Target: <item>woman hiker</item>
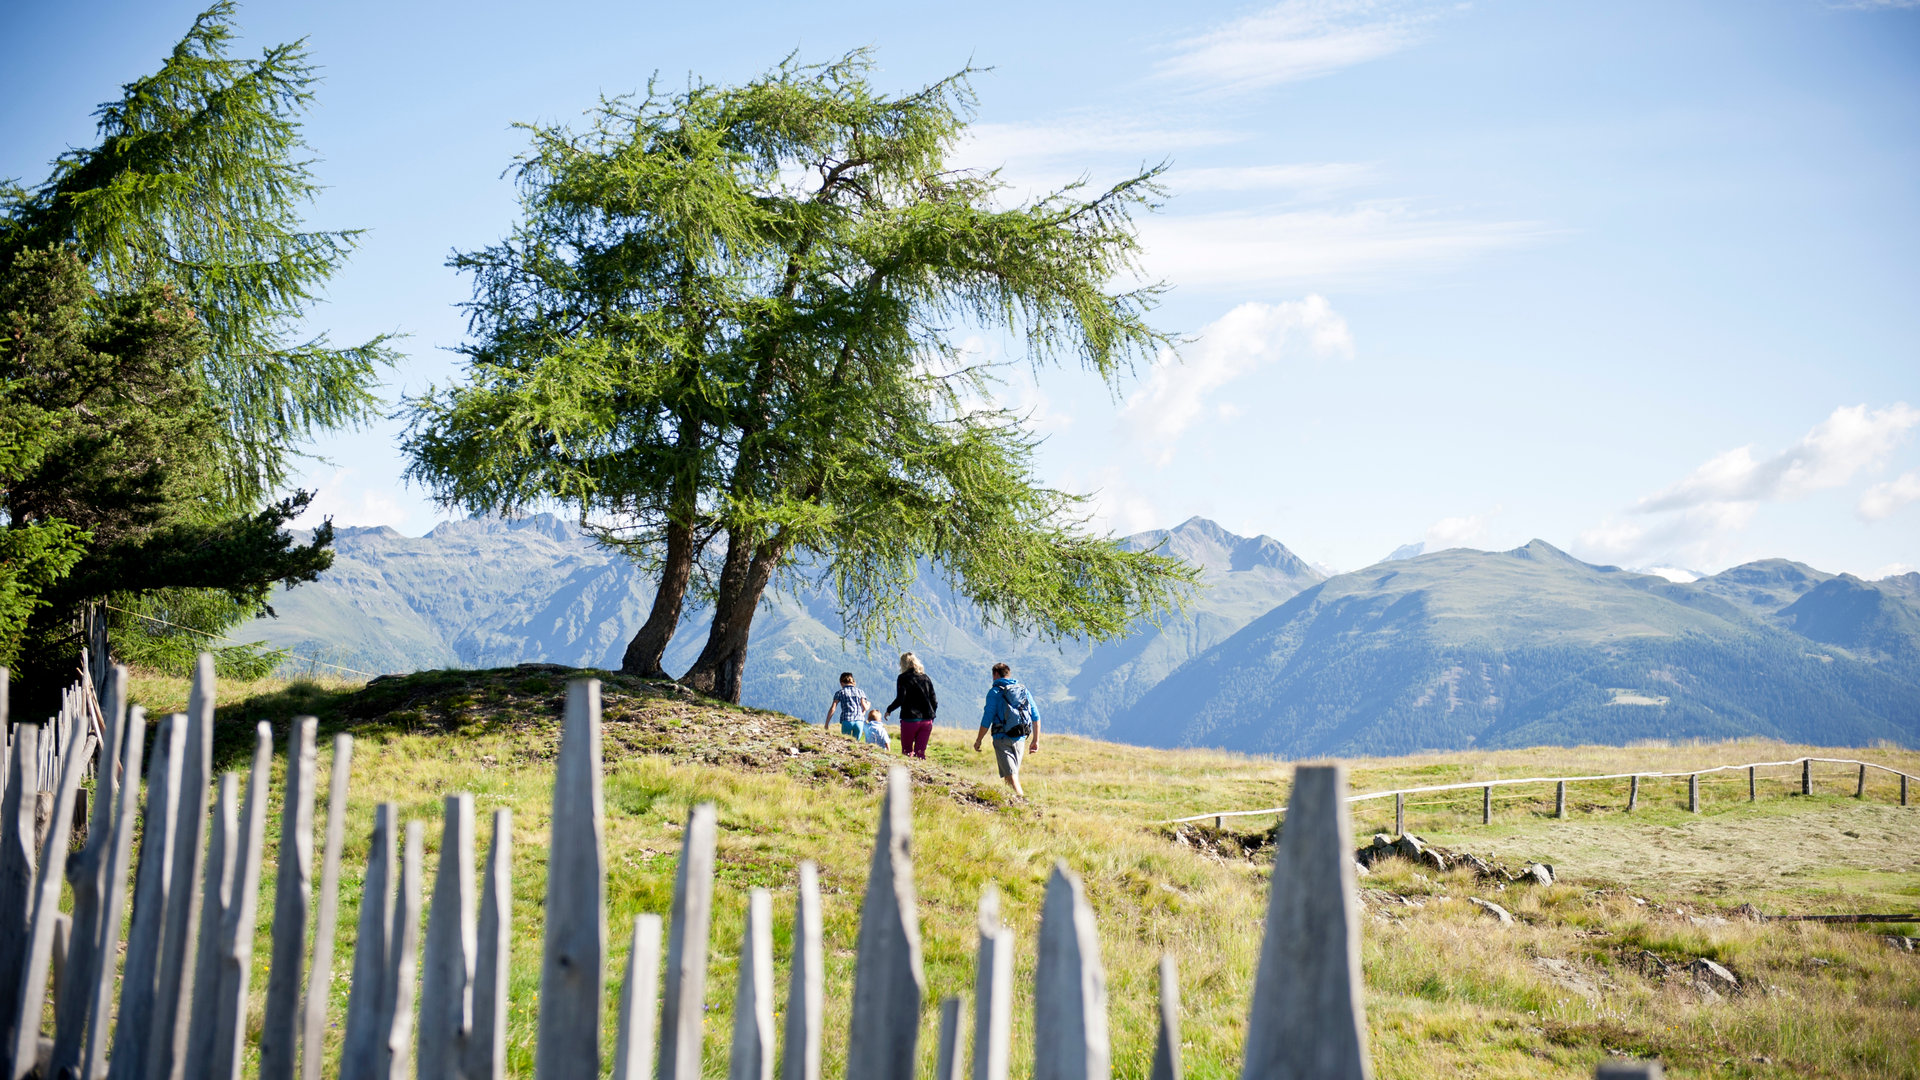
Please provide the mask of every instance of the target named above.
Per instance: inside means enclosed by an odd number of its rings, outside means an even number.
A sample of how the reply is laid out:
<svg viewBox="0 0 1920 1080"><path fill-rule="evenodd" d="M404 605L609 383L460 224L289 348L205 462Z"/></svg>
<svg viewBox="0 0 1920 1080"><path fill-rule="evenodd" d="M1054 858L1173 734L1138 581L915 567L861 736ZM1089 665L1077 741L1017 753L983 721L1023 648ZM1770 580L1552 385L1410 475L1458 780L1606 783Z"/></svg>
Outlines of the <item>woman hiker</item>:
<svg viewBox="0 0 1920 1080"><path fill-rule="evenodd" d="M888 717L898 708L900 715L900 737L903 756L910 754L922 759L926 759L926 750L937 712L937 700L934 685L914 653L910 651L900 656L900 672L896 680L896 697L884 710Z"/></svg>

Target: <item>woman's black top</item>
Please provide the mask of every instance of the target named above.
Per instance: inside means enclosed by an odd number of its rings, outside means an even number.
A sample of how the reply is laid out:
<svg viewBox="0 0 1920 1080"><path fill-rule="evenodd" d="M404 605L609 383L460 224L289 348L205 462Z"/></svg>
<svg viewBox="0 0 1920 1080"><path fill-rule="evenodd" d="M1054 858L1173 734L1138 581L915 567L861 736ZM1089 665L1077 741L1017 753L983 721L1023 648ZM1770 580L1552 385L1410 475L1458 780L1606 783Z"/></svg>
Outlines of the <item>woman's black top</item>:
<svg viewBox="0 0 1920 1080"><path fill-rule="evenodd" d="M889 716L898 708L901 720L932 720L936 718L937 702L934 685L926 673L909 671L899 674L896 681L896 696L893 702L886 707L885 712Z"/></svg>

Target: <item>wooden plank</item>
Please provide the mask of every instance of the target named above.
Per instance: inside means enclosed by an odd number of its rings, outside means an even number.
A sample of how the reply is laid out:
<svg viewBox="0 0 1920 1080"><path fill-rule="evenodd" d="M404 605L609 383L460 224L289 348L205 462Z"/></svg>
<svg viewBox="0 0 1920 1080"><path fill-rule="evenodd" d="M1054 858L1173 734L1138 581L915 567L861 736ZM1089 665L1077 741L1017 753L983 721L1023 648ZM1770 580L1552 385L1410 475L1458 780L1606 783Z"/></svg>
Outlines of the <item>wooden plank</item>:
<svg viewBox="0 0 1920 1080"><path fill-rule="evenodd" d="M700 803L693 808L685 825L669 922L665 980L660 1027L658 1080L700 1080L708 948L711 918L717 816L713 803Z"/></svg>
<svg viewBox="0 0 1920 1080"><path fill-rule="evenodd" d="M18 1080L32 1070L38 1059L42 1018L51 968L56 1003L62 984L71 922L59 910L65 875L59 871L64 867L74 806L92 747L91 735L84 735L78 752L66 755L55 798L54 815L38 861L43 870L37 877L31 899L32 908L25 937L25 961L9 1014L0 1014L0 1078Z"/></svg>
<svg viewBox="0 0 1920 1080"><path fill-rule="evenodd" d="M465 1072L468 1080L502 1080L505 1074L505 1037L507 1021L508 983L512 927L511 906L512 822L510 809L499 809L494 812L492 840L482 882L474 992L474 1028L466 1048Z"/></svg>
<svg viewBox="0 0 1920 1080"><path fill-rule="evenodd" d="M939 1003L939 1026L934 1080L963 1080L965 1062L961 1043L964 1008L963 999L957 996L948 996Z"/></svg>
<svg viewBox="0 0 1920 1080"><path fill-rule="evenodd" d="M193 978L193 999L187 1023L187 1037L180 1073L187 1077L206 1077L213 1057L219 996L221 927L233 897L234 872L239 851L240 814L237 775L231 772L222 774L211 827Z"/></svg>
<svg viewBox="0 0 1920 1080"><path fill-rule="evenodd" d="M1111 1074L1105 978L1094 916L1079 879L1064 862L1057 862L1047 885L1040 926L1034 990L1035 1080L1108 1080ZM1294 831L1294 823L1290 819L1282 837Z"/></svg>
<svg viewBox="0 0 1920 1080"><path fill-rule="evenodd" d="M792 932L793 952L790 965L781 1069L782 1080L819 1080L824 1000L823 981L824 961L821 907L817 865L808 859L799 865L797 894Z"/></svg>
<svg viewBox="0 0 1920 1080"><path fill-rule="evenodd" d="M29 958L28 933L35 889L34 822L39 763L39 725L23 723L12 728L14 743L4 797L0 797L0 1024L11 1026L20 1010L20 983Z"/></svg>
<svg viewBox="0 0 1920 1080"><path fill-rule="evenodd" d="M476 906L473 881L475 854L475 812L473 795L461 793L445 797L439 863L428 919L421 983L417 1049L417 1077L421 1080L462 1080L465 1043L472 1030L472 999L477 953Z"/></svg>
<svg viewBox="0 0 1920 1080"><path fill-rule="evenodd" d="M126 766L125 744L128 730L127 688L128 674L123 665L113 665L103 690L105 727L100 760L103 766L97 779L86 843L78 856L70 861L68 876L74 890L71 909L73 924L67 981L77 992L63 995L56 1004L54 1044L49 1059L49 1071L58 1076L62 1070L79 1069L95 998L92 989L100 982L105 960L101 940L109 858L117 820L115 801Z"/></svg>
<svg viewBox="0 0 1920 1080"><path fill-rule="evenodd" d="M657 914L645 913L636 916L622 988L616 1040L613 1080L650 1080L655 1050L655 1010L658 1006L663 922Z"/></svg>
<svg viewBox="0 0 1920 1080"><path fill-rule="evenodd" d="M545 932L535 1064L535 1076L543 1080L598 1076L601 1068L600 1041L606 951L604 833L602 790L600 682L594 679L569 679L559 758L556 767L546 899Z"/></svg>
<svg viewBox="0 0 1920 1080"><path fill-rule="evenodd" d="M90 998L81 1055L70 1062L54 1057L51 1062L56 1076L74 1068L79 1076L96 1077L103 1074L110 1040L109 1024L115 980L113 971L121 943L122 924L127 906L127 887L131 872L133 836L138 822L140 780L139 772L146 726L143 708L131 707L123 737L122 780L115 798L115 818L107 855L95 965L88 970L86 980L75 984L85 990L75 997Z"/></svg>
<svg viewBox="0 0 1920 1080"><path fill-rule="evenodd" d="M975 986L975 1028L973 1044L972 1080L1007 1080L1010 1062L1011 1026L1014 968L1014 932L1001 923L998 890L990 883L983 892L979 905L978 927L979 933Z"/></svg>
<svg viewBox="0 0 1920 1080"><path fill-rule="evenodd" d="M772 1080L775 1054L774 1037L772 917L772 895L766 888L756 887L749 891L747 919L742 937L733 1017L734 1025L728 1080Z"/></svg>
<svg viewBox="0 0 1920 1080"><path fill-rule="evenodd" d="M281 840L279 845L269 970L262 1027L259 1039L259 1080L295 1080L301 1026L300 1005L312 890L313 822L317 760L316 742L317 720L314 716L295 716L290 724Z"/></svg>
<svg viewBox="0 0 1920 1080"><path fill-rule="evenodd" d="M329 1003L331 999L332 963L338 916L338 895L346 811L351 770L352 736L340 733L334 738L327 823L322 861L322 874L311 968L303 1007L300 1073L302 1080L320 1080Z"/></svg>
<svg viewBox="0 0 1920 1080"><path fill-rule="evenodd" d="M110 1080L145 1076L155 1013L162 940L173 889L174 849L183 762L186 746L186 716L177 712L162 719L148 769L142 841L137 862L131 924L128 932L117 1019L107 1073ZM191 884L182 882L182 892Z"/></svg>
<svg viewBox="0 0 1920 1080"><path fill-rule="evenodd" d="M194 990L194 962L203 902L208 826L207 801L212 775L214 672L212 655L202 652L197 663L189 700L181 759L180 786L174 835L173 881L162 938L160 964L156 979L154 1022L148 1046L146 1076L153 1080L183 1080L189 1021Z"/></svg>
<svg viewBox="0 0 1920 1080"><path fill-rule="evenodd" d="M207 1075L214 1080L239 1080L244 1062L248 997L264 849L266 812L272 761L272 733L270 725L261 721L255 728L256 745L242 812L230 895L220 928L219 986L214 1005L215 1036Z"/></svg>
<svg viewBox="0 0 1920 1080"><path fill-rule="evenodd" d="M413 1038L415 982L417 978L423 880L424 824L415 820L406 824L404 849L387 942L389 949L383 980L383 1008L381 1022L385 1042L380 1062L381 1080L404 1080L408 1076Z"/></svg>
<svg viewBox="0 0 1920 1080"><path fill-rule="evenodd" d="M1347 785L1344 765L1296 767L1288 814L1271 875L1270 902L1256 977L1242 1075L1245 1080L1363 1080L1371 1075L1363 1007L1360 959L1360 925L1351 826L1344 797Z"/></svg>
<svg viewBox="0 0 1920 1080"><path fill-rule="evenodd" d="M1156 1047L1150 1073L1150 1080L1182 1080L1181 1041L1179 1021L1179 999L1176 963L1172 953L1162 953L1159 966L1159 991Z"/></svg>
<svg viewBox="0 0 1920 1080"><path fill-rule="evenodd" d="M390 802L376 807L359 913L339 1074L342 1080L385 1080L379 1072L387 1033L379 1028L384 1007L383 991L397 875L395 834L398 823L398 806Z"/></svg>
<svg viewBox="0 0 1920 1080"><path fill-rule="evenodd" d="M924 989L924 980L911 856L911 807L910 776L905 766L891 766L882 802L858 935L846 1075L877 1080L912 1080Z"/></svg>

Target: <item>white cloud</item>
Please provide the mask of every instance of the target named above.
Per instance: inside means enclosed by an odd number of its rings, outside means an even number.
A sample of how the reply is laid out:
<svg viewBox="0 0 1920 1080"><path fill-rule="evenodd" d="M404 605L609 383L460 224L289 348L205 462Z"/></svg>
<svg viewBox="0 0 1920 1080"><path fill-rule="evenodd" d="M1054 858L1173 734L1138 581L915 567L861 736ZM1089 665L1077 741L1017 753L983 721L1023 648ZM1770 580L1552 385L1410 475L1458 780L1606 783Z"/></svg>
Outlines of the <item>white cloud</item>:
<svg viewBox="0 0 1920 1080"><path fill-rule="evenodd" d="M1143 443L1157 446L1162 464L1171 456L1174 440L1207 411L1209 395L1236 378L1275 362L1303 344L1308 352L1319 357L1351 357L1354 348L1347 323L1322 296L1313 295L1301 300L1271 304L1254 302L1241 304L1202 330L1195 341L1177 356L1163 351L1143 386L1128 397L1120 415Z"/></svg>
<svg viewBox="0 0 1920 1080"><path fill-rule="evenodd" d="M1636 509L1643 513L1656 513L1712 504L1790 500L1817 491L1847 485L1859 471L1884 459L1920 421L1920 411L1900 402L1882 409L1869 411L1865 405L1836 408L1832 415L1787 449L1766 459L1755 459L1750 445L1715 456L1673 487L1641 501Z"/></svg>
<svg viewBox="0 0 1920 1080"><path fill-rule="evenodd" d="M1169 519L1152 497L1133 483L1133 472L1117 466L1109 466L1100 470L1085 484L1082 477L1068 474L1064 487L1068 490L1089 492L1090 527L1098 532L1111 532L1122 536L1168 526Z"/></svg>
<svg viewBox="0 0 1920 1080"><path fill-rule="evenodd" d="M1381 0L1284 0L1270 8L1239 18L1176 44L1176 53L1157 67L1161 75L1200 89L1228 92L1244 92L1320 76L1395 53L1417 42L1422 27L1435 16L1427 6Z"/></svg>
<svg viewBox="0 0 1920 1080"><path fill-rule="evenodd" d="M357 469L337 468L314 488L315 496L305 512L288 524L296 528L313 528L329 517L336 526L389 526L409 535L418 535L430 529L437 518L420 499L405 495L393 484L368 484L356 481Z"/></svg>
<svg viewBox="0 0 1920 1080"><path fill-rule="evenodd" d="M1906 563L1896 562L1881 567L1870 574L1868 579L1876 581L1915 572L1917 567Z"/></svg>
<svg viewBox="0 0 1920 1080"><path fill-rule="evenodd" d="M1478 514L1444 518L1430 526L1424 534L1422 552L1431 552L1460 547L1485 547L1489 533L1488 526L1490 515Z"/></svg>
<svg viewBox="0 0 1920 1080"><path fill-rule="evenodd" d="M1175 167L1166 174L1166 185L1176 193L1203 192L1286 191L1303 198L1322 197L1358 186L1375 178L1374 166L1358 163L1324 162L1184 169Z"/></svg>
<svg viewBox="0 0 1920 1080"><path fill-rule="evenodd" d="M1911 471L1891 480L1871 486L1863 495L1858 504L1857 511L1861 518L1868 521L1877 521L1889 516L1902 506L1920 500L1920 471Z"/></svg>

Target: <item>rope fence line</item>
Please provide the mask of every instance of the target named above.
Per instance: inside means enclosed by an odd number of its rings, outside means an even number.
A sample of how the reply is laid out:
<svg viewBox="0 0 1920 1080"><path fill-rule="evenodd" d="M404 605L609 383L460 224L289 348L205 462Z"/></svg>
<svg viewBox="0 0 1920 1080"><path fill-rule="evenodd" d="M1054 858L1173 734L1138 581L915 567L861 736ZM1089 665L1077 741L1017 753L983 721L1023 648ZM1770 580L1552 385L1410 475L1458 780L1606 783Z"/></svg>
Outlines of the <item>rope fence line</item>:
<svg viewBox="0 0 1920 1080"><path fill-rule="evenodd" d="M245 644L189 626L172 622L165 619L102 602L103 607L157 624L199 635L213 642L232 646ZM331 663L295 653L290 650L284 650L289 658L371 678L378 678L378 674Z"/></svg>
<svg viewBox="0 0 1920 1080"><path fill-rule="evenodd" d="M1860 760L1808 756L1784 760L1717 766L1703 769L1666 772L1636 772L1571 776L1492 779L1384 790L1347 796L1345 801L1350 804L1395 797L1402 800L1401 811L1405 809L1404 796L1417 794L1484 789L1489 800L1494 787L1534 784L1558 784L1627 780L1635 782L1635 798L1639 780L1684 778L1695 781L1714 773L1798 765L1803 766L1802 788L1809 782L1808 766L1815 762L1860 766L1860 790L1864 790L1866 771L1872 768L1901 778L1901 805L1908 805L1908 785L1920 777L1880 763ZM1213 812L1160 821L1156 824L1182 824L1212 819L1218 824L1231 817L1285 815L1284 806L1253 810ZM1429 803L1424 806L1450 805L1446 803ZM1564 789L1557 796L1564 798Z"/></svg>

